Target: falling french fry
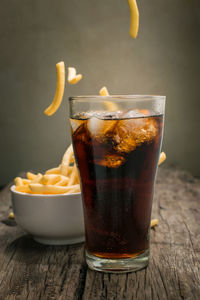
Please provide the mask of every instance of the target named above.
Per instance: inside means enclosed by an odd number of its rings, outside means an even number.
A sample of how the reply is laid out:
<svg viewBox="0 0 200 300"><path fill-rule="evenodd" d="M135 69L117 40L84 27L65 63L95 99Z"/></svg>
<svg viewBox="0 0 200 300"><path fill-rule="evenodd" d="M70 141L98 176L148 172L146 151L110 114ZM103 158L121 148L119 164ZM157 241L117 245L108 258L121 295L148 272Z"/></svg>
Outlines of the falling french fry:
<svg viewBox="0 0 200 300"><path fill-rule="evenodd" d="M117 104L112 101L110 101L106 100L105 102L104 100L104 103L106 107L109 111L117 111L119 109ZM109 96L109 93L106 87L105 86L101 88L99 92L100 96Z"/></svg>
<svg viewBox="0 0 200 300"><path fill-rule="evenodd" d="M109 96L109 93L106 87L105 86L101 88L99 92L100 95L103 96Z"/></svg>
<svg viewBox="0 0 200 300"><path fill-rule="evenodd" d="M68 83L71 84L77 84L82 78L82 74L80 74L76 75L76 69L73 67L68 67Z"/></svg>
<svg viewBox="0 0 200 300"><path fill-rule="evenodd" d="M135 39L136 39L137 35L138 35L139 25L139 12L136 0L127 0L128 2L129 7L130 11L130 36Z"/></svg>
<svg viewBox="0 0 200 300"><path fill-rule="evenodd" d="M160 156L159 160L158 165L162 164L166 159L166 155L165 152L162 152L160 155Z"/></svg>
<svg viewBox="0 0 200 300"><path fill-rule="evenodd" d="M56 64L57 76L57 83L56 92L53 101L47 109L45 109L44 113L49 116L53 115L58 109L59 108L63 98L65 85L65 67L64 62L60 62Z"/></svg>

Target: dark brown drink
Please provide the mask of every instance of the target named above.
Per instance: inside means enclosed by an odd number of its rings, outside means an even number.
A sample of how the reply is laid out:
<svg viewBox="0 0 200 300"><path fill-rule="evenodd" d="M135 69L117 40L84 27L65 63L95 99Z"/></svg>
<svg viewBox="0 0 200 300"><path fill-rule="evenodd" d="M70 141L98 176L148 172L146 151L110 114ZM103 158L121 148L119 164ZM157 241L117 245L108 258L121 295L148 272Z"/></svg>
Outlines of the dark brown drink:
<svg viewBox="0 0 200 300"><path fill-rule="evenodd" d="M102 112L98 112L78 115L70 119L72 128L72 138L76 159L80 173L82 189L84 213L86 236L86 248L87 252L97 257L117 259L124 258L132 258L148 249L149 245L149 233L154 182L159 157L162 134L163 120L163 115L159 115L151 114L147 111L131 111L127 113L117 112L111 115Z"/></svg>

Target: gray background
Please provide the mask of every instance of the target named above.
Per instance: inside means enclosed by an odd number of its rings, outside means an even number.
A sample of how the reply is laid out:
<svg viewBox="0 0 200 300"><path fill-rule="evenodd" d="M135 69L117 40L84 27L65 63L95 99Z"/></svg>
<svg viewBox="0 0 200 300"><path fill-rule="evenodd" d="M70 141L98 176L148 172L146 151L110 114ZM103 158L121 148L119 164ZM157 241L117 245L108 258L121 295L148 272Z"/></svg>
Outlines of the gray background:
<svg viewBox="0 0 200 300"><path fill-rule="evenodd" d="M127 2L122 0L1 0L0 19L0 45L1 49L0 62L0 142L0 162L1 166L0 185L5 184L22 170L29 170L40 171L58 165L65 150L70 141L68 118L67 97L71 95L82 94L96 94L102 86L106 85L111 93L116 94L130 93L139 94L162 94L167 96L167 101L163 149L167 154L167 161L171 164L176 164L190 171L196 176L200 176L200 170L199 155L200 151L199 130L199 117L200 101L199 97L200 73L199 53L200 47L200 0L142 0L138 1L140 12L140 29L138 39L134 40L129 37L129 12ZM54 95L56 84L56 76L55 63L64 59L66 66L74 66L84 75L84 79L76 86L66 86L64 102L58 112L52 117L48 117L43 114L43 110L49 105Z"/></svg>

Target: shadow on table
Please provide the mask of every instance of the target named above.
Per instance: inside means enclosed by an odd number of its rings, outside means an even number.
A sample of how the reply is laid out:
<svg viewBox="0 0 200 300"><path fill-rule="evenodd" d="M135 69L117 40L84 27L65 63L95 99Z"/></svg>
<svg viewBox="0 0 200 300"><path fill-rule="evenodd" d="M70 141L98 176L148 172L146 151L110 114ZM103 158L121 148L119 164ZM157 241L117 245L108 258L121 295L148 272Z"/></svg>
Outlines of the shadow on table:
<svg viewBox="0 0 200 300"><path fill-rule="evenodd" d="M11 257L12 260L18 261L22 263L36 263L41 262L43 258L48 257L53 254L55 256L59 256L63 257L68 255L69 254L71 255L82 254L81 257L83 257L84 247L83 248L84 243L80 243L71 245L59 245L61 246L44 245L40 244L33 240L32 236L27 234L21 236L13 241L6 247L5 251L5 255Z"/></svg>

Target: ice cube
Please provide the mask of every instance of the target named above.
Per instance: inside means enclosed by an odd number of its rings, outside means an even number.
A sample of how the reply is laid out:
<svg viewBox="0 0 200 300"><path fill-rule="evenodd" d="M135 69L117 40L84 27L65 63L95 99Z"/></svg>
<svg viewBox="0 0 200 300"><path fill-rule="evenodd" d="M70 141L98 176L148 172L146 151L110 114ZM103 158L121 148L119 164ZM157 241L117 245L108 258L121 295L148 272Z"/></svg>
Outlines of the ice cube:
<svg viewBox="0 0 200 300"><path fill-rule="evenodd" d="M123 118L127 118L125 119L132 118L139 118L144 117L150 115L150 111L146 109L134 109L136 110L131 110L123 114Z"/></svg>
<svg viewBox="0 0 200 300"><path fill-rule="evenodd" d="M116 124L116 121L108 120L102 120L96 117L93 117L89 119L87 123L88 130L90 133L91 137L96 139L98 140L100 139L101 141L103 137L104 140L106 134L110 131L112 131Z"/></svg>
<svg viewBox="0 0 200 300"><path fill-rule="evenodd" d="M114 131L114 135L113 138L115 142L115 148L118 152L123 153L128 153L132 151L138 146L145 142L151 142L156 135L158 131L156 120L152 118L136 118L134 119L122 120L118 121Z"/></svg>
<svg viewBox="0 0 200 300"><path fill-rule="evenodd" d="M137 110L131 110L129 111L124 113L123 116L124 119L135 118L145 117L144 116L144 114Z"/></svg>

